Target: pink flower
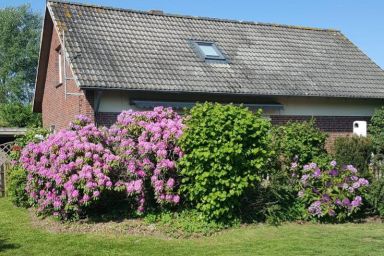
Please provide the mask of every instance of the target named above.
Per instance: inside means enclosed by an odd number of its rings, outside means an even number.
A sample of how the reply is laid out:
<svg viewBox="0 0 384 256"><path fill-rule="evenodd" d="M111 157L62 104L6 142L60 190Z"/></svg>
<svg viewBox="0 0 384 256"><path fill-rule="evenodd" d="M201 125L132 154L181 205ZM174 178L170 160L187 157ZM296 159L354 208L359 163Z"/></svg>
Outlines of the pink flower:
<svg viewBox="0 0 384 256"><path fill-rule="evenodd" d="M73 198L77 198L79 195L79 191L78 190L74 190L71 195Z"/></svg>
<svg viewBox="0 0 384 256"><path fill-rule="evenodd" d="M173 198L173 203L178 204L180 201L180 196L178 195L174 195Z"/></svg>
<svg viewBox="0 0 384 256"><path fill-rule="evenodd" d="M96 191L93 192L93 198L98 198L100 196L100 192L96 190Z"/></svg>
<svg viewBox="0 0 384 256"><path fill-rule="evenodd" d="M167 183L166 183L168 188L172 189L173 188L175 184L175 180L173 178L169 178L171 179L168 179Z"/></svg>

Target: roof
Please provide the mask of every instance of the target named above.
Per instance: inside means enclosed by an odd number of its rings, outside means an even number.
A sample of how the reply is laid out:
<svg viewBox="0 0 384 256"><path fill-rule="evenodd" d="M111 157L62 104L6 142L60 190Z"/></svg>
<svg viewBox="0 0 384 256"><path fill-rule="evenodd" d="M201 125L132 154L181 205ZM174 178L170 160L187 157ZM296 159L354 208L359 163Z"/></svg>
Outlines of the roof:
<svg viewBox="0 0 384 256"><path fill-rule="evenodd" d="M23 135L26 133L27 129L27 128L9 127L0 127L0 137L4 136L8 136Z"/></svg>
<svg viewBox="0 0 384 256"><path fill-rule="evenodd" d="M58 1L49 1L47 5L49 13L61 36L65 33L65 45L73 72L79 86L84 89L115 89L149 91L261 95L372 98L384 98L384 71L371 60L339 31L330 29L322 29L219 19L165 14L157 12L146 12ZM213 41L228 59L229 64L206 63L197 55L189 44L189 40Z"/></svg>

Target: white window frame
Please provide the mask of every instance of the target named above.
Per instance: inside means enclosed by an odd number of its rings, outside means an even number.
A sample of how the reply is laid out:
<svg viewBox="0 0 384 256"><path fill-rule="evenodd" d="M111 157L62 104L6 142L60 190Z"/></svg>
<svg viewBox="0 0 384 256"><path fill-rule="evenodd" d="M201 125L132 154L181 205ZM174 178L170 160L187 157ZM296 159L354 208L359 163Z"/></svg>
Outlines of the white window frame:
<svg viewBox="0 0 384 256"><path fill-rule="evenodd" d="M59 69L59 84L62 84L63 82L63 65L62 60L63 62L62 53L61 49L59 49L58 52Z"/></svg>

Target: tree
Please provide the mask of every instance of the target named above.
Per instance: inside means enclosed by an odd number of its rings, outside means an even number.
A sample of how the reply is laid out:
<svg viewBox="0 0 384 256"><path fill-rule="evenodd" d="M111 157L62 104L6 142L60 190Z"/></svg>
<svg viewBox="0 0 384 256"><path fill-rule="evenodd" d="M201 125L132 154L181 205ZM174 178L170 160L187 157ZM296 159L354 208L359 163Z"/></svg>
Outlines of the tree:
<svg viewBox="0 0 384 256"><path fill-rule="evenodd" d="M30 102L34 86L39 52L39 42L41 23L41 15L32 12L29 5L23 5L19 7L0 9L0 103L20 102L25 104Z"/></svg>
<svg viewBox="0 0 384 256"><path fill-rule="evenodd" d="M37 127L41 126L41 114L32 112L32 107L30 104L14 103L10 103L6 104L0 104L0 127Z"/></svg>

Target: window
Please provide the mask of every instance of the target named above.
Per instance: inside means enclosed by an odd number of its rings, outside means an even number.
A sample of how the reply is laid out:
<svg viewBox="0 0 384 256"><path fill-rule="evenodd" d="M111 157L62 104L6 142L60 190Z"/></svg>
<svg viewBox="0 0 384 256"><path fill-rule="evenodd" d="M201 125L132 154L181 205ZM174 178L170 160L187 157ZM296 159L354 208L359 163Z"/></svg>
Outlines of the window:
<svg viewBox="0 0 384 256"><path fill-rule="evenodd" d="M62 54L61 45L60 45L55 49L57 54L57 60L58 76L58 84L57 86L61 85L63 82L63 61Z"/></svg>
<svg viewBox="0 0 384 256"><path fill-rule="evenodd" d="M218 48L215 43L211 42L197 41L192 41L193 45L200 57L206 61L213 61L226 62L226 58L225 57Z"/></svg>
<svg viewBox="0 0 384 256"><path fill-rule="evenodd" d="M59 70L59 84L62 84L63 83L62 64L63 66L62 59L62 52L60 49L58 52L58 58L59 66L58 64Z"/></svg>

